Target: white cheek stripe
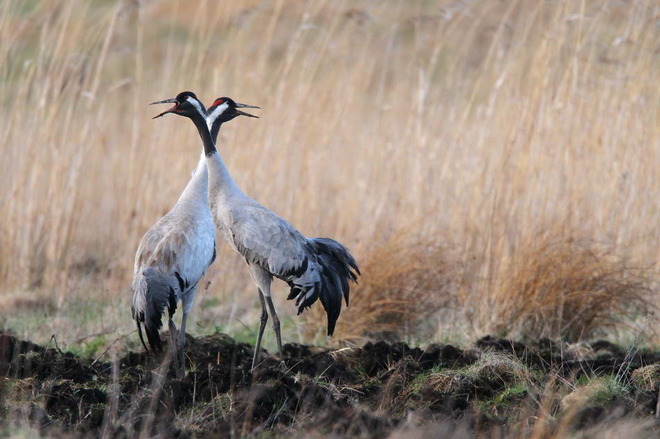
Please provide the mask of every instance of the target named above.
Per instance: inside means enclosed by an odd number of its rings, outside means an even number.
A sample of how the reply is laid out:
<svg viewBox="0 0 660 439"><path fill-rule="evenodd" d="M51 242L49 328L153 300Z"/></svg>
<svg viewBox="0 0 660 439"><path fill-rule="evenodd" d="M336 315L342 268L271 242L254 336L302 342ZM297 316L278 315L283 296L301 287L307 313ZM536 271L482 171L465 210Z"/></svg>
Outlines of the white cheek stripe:
<svg viewBox="0 0 660 439"><path fill-rule="evenodd" d="M189 95L186 99L189 103L193 105L198 112L202 118L205 118L205 112L202 107L201 107L199 102L190 96Z"/></svg>
<svg viewBox="0 0 660 439"><path fill-rule="evenodd" d="M206 118L207 124L209 131L211 131L212 127L212 126L215 121L228 107L229 106L227 102L224 102L224 103L215 108Z"/></svg>

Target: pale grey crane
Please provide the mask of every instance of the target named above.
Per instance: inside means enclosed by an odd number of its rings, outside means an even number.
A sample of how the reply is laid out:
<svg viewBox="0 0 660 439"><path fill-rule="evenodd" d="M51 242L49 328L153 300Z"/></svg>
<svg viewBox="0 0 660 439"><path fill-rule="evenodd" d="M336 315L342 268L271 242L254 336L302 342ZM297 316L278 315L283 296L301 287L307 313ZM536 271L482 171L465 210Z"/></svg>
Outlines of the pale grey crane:
<svg viewBox="0 0 660 439"><path fill-rule="evenodd" d="M148 350L143 338L141 325L144 326L151 349L161 351L163 346L158 331L162 325L161 319L166 307L169 313L169 325L172 347L175 352L177 374L182 375L184 370L183 350L186 343L186 322L193 304L199 280L216 257L216 231L208 202L208 173L205 155L203 151L200 160L178 201L170 211L156 222L144 235L137 249L134 268L134 279L132 285L132 314L136 322L140 339L144 347ZM173 317L180 300L182 304L183 312L180 331L177 339L177 332ZM201 113L206 114L203 104L196 99L194 93L189 93L190 98L196 100Z"/></svg>
<svg viewBox="0 0 660 439"><path fill-rule="evenodd" d="M328 324L328 335L332 335L340 312L342 299L349 303L349 281L356 281L360 271L354 258L343 245L329 238L307 238L286 221L243 193L232 178L215 146L215 139L221 124L240 115L252 116L237 109L254 107L237 103L229 98L217 98L209 109L207 118L201 117L194 100L184 94L179 94L176 98L167 100L176 104L162 114L172 113L190 117L203 139L209 175L209 202L214 220L223 237L231 247L245 258L252 278L258 290L262 311L252 366L256 366L269 309L273 322L279 353L282 359L282 348L280 324L271 296L271 278L276 277L286 282L291 288L288 299L295 299L299 314L320 298L327 314Z"/></svg>

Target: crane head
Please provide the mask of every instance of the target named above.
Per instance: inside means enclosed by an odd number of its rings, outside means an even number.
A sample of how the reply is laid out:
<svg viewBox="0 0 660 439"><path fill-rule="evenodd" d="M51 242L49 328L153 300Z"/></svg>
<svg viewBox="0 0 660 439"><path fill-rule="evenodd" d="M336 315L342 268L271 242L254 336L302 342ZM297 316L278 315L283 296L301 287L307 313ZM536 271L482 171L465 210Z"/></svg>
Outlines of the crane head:
<svg viewBox="0 0 660 439"><path fill-rule="evenodd" d="M214 100L213 104L208 109L206 119L207 123L214 141L217 137L218 132L222 123L229 121L238 116L245 116L255 118L259 117L239 110L239 108L252 108L259 109L260 107L235 102L233 99L226 97L221 97Z"/></svg>
<svg viewBox="0 0 660 439"><path fill-rule="evenodd" d="M206 111L203 104L199 100L193 92L185 91L180 93L174 98L167 99L151 103L150 105L165 103L173 103L174 106L154 117L154 119L169 113L177 114L183 116L191 118L200 117L205 120L206 116Z"/></svg>

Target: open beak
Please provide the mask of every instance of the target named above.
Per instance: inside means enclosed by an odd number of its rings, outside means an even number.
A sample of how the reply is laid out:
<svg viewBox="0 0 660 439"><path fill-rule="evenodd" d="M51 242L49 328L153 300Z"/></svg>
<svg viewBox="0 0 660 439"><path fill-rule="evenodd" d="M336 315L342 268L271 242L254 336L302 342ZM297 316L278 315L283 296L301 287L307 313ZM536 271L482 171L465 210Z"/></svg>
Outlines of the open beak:
<svg viewBox="0 0 660 439"><path fill-rule="evenodd" d="M174 103L175 105L169 109L161 113L154 117L152 118L154 119L175 111L178 106L178 104L176 100L176 98L172 98L164 100L153 102L150 105L166 103Z"/></svg>
<svg viewBox="0 0 660 439"><path fill-rule="evenodd" d="M256 106L248 105L246 104L236 103L236 107L239 108L249 108L260 109L260 107ZM254 115L238 110L236 110L237 114L254 118L258 118L259 117Z"/></svg>

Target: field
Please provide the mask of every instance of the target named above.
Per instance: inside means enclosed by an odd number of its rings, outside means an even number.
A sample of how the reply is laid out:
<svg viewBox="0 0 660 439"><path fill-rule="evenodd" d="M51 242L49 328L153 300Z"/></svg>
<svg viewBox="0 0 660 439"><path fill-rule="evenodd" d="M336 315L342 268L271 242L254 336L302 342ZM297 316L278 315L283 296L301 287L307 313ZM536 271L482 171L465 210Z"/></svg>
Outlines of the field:
<svg viewBox="0 0 660 439"><path fill-rule="evenodd" d="M234 435L277 434L425 435L419 428L434 428L464 436L563 437L568 430L592 434L604 414L617 413L616 428L632 437L657 428L659 378L656 369L659 349L660 213L660 57L659 6L654 1L354 1L196 2L190 6L173 0L135 2L4 0L0 2L0 274L0 329L6 334L1 359L4 433L49 434L41 420L52 418L55 429L110 435L120 416L153 416L125 433L171 432L164 426L174 418L182 435L224 430ZM260 303L243 261L223 244L201 287L188 329L195 362L204 367L228 344L238 353L234 363L213 373L226 387L201 386L199 400L194 396L195 372L181 382L148 374L160 361L144 357L129 312L134 251L143 233L175 203L199 157L200 143L194 128L184 118L150 120L159 111L147 104L191 89L207 104L220 95L260 107L258 119L239 118L223 127L217 145L241 189L310 236L331 236L350 248L364 272L332 339L326 338L321 308L296 316L282 283L275 285L274 300L283 323L283 338L292 344L283 368L272 364L250 375L241 365L256 336ZM51 385L75 386L101 391L105 398L64 419L48 408ZM264 416L248 411L251 391L283 376L294 381L283 400L271 401ZM400 343L422 351L451 344L468 362L433 361L423 364ZM36 352L58 364L70 360L80 375L63 377L56 366L45 371L41 363L15 369ZM503 381L490 363L506 363L504 385L474 391L477 370ZM389 343L371 372L354 357L380 342ZM515 340L544 361L527 363L527 356L482 342ZM564 403L576 391L605 385L611 406L584 395ZM360 420L340 427L316 422L334 417L334 409ZM291 400L316 400L313 412L291 408ZM8 402L29 401L41 415L22 412ZM27 340L56 350L29 349L18 341ZM274 335L267 329L264 348L274 352ZM158 385L181 387L146 397ZM466 401L459 411L446 409L449 400ZM138 380L116 392L126 373ZM459 377L466 385L443 383L446 376ZM342 372L324 376L318 363ZM80 377L103 380L102 390ZM164 412L154 408L165 394ZM590 412L594 421L575 421ZM87 412L97 423L84 424Z"/></svg>
<svg viewBox="0 0 660 439"><path fill-rule="evenodd" d="M535 437L565 437L569 432L581 437L657 437L657 385L660 378L660 352L625 351L604 340L579 349L545 339L533 345L485 337L464 351L450 344L413 348L404 343L368 343L360 348L344 348L332 351L295 344L284 345L284 362L268 357L251 373L252 346L219 334L189 340L188 357L191 364L185 379L176 379L168 370L170 362L134 352L110 362L83 360L54 346L49 349L0 334L0 371L12 378L5 383L5 410L15 422L8 430L23 435L37 432L51 436L75 433L104 437L241 437L245 436L320 437Z"/></svg>

